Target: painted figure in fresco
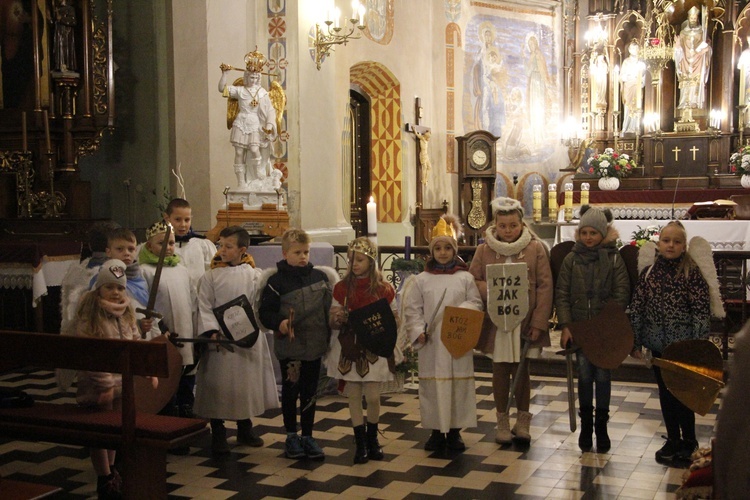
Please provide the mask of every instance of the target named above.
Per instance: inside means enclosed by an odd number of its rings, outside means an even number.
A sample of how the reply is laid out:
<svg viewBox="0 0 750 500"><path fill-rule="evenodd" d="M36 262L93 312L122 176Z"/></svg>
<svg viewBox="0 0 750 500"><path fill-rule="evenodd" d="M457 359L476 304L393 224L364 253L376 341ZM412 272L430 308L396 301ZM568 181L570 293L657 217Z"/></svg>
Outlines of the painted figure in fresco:
<svg viewBox="0 0 750 500"><path fill-rule="evenodd" d="M597 44L594 51L591 55L590 70L590 77L591 105L593 112L602 113L606 112L607 106L607 94L608 68L609 64L606 52L606 48L603 42Z"/></svg>
<svg viewBox="0 0 750 500"><path fill-rule="evenodd" d="M622 134L636 134L640 131L642 100L640 97L645 80L642 75L642 66L638 59L639 53L639 47L636 41L632 41L628 47L628 57L623 61L620 73L621 91L623 106L623 113Z"/></svg>
<svg viewBox="0 0 750 500"><path fill-rule="evenodd" d="M711 47L706 41L705 27L701 23L699 18L700 10L694 6L688 12L688 20L684 22L679 35L675 37L674 58L680 93L679 98L678 109L702 109L705 104L705 91L712 51Z"/></svg>
<svg viewBox="0 0 750 500"><path fill-rule="evenodd" d="M260 85L261 73L252 69L244 71L243 85L227 85L226 81L231 69L228 65L221 64L222 75L218 85L219 90L226 97L237 100L239 109L233 121L230 136L230 141L235 148L234 169L240 188L248 188L251 182L255 180L263 180L269 175L272 168L271 161L271 146L276 134L276 113L267 91Z"/></svg>
<svg viewBox="0 0 750 500"><path fill-rule="evenodd" d="M387 0L367 0L366 5L367 9L366 20L367 29L374 40L379 41L385 38L387 17Z"/></svg>
<svg viewBox="0 0 750 500"><path fill-rule="evenodd" d="M504 147L500 149L503 153L503 158L509 160L515 160L522 157L530 155L530 151L524 140L524 131L526 128L526 113L522 91L519 87L514 87L510 92L506 106L507 122L507 126L504 132Z"/></svg>
<svg viewBox="0 0 750 500"><path fill-rule="evenodd" d="M495 27L489 22L483 22L479 27L480 50L473 71L473 93L475 97L474 120L476 129L489 131L499 137L505 122L505 105L503 93L501 87L506 79L506 73L498 50L495 44Z"/></svg>
<svg viewBox="0 0 750 500"><path fill-rule="evenodd" d="M54 60L54 69L64 72L77 70L74 31L77 24L76 12L74 7L70 5L68 0L59 0L54 10L54 48L53 52Z"/></svg>
<svg viewBox="0 0 750 500"><path fill-rule="evenodd" d="M526 62L527 76L527 111L531 142L532 148L537 148L543 143L546 123L547 99L547 89L549 78L546 61L540 48L537 36L530 32L526 38L526 46L529 52Z"/></svg>

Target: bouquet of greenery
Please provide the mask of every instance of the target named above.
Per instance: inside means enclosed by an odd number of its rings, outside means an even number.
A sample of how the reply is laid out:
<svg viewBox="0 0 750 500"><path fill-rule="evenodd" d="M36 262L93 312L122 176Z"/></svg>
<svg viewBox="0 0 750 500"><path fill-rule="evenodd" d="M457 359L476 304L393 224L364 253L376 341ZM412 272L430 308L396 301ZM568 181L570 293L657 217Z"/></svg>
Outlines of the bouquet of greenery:
<svg viewBox="0 0 750 500"><path fill-rule="evenodd" d="M739 176L750 174L750 145L743 146L737 151L730 156L730 171Z"/></svg>
<svg viewBox="0 0 750 500"><path fill-rule="evenodd" d="M588 173L595 174L599 177L608 178L614 177L619 178L625 177L631 174L636 165L635 161L628 154L615 152L612 148L606 148L602 154L596 153L586 161L589 166Z"/></svg>
<svg viewBox="0 0 750 500"><path fill-rule="evenodd" d="M641 226L637 226L638 229L632 233L632 240L629 245L640 247L650 241L658 244L660 233L662 229L662 226L650 225L645 228L641 228Z"/></svg>

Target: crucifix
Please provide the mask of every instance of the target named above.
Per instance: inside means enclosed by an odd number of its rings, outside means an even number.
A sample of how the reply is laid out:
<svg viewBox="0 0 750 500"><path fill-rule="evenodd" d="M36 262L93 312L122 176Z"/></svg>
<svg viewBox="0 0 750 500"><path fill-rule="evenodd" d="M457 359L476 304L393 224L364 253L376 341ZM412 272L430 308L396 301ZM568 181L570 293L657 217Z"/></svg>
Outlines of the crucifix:
<svg viewBox="0 0 750 500"><path fill-rule="evenodd" d="M672 150L675 154L675 161L678 161L678 154L681 150L682 151L679 147L675 146L676 147Z"/></svg>
<svg viewBox="0 0 750 500"><path fill-rule="evenodd" d="M419 224L420 214L423 208L423 186L426 182L426 177L427 171L430 167L427 146L431 132L430 128L420 124L423 114L423 109L421 105L421 98L415 97L415 118L414 123L408 123L405 125L406 131L414 134L417 148L416 176L417 180L416 187L416 217L417 225ZM415 244L424 244L423 240L418 233Z"/></svg>
<svg viewBox="0 0 750 500"><path fill-rule="evenodd" d="M695 161L696 161L696 153L701 150L695 146L694 146L688 151L691 151L693 153L693 157L692 160Z"/></svg>

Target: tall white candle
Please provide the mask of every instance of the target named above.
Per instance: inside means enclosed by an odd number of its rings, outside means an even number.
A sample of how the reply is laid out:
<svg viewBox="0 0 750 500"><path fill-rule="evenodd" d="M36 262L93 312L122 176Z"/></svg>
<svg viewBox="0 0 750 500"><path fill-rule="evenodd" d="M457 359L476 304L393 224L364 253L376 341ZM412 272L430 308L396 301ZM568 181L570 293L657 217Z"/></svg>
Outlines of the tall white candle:
<svg viewBox="0 0 750 500"><path fill-rule="evenodd" d="M619 112L620 106L620 70L619 65L616 65L613 72L614 99L615 111Z"/></svg>
<svg viewBox="0 0 750 500"><path fill-rule="evenodd" d="M366 206L367 218L368 234L377 235L377 207L373 197L371 196Z"/></svg>

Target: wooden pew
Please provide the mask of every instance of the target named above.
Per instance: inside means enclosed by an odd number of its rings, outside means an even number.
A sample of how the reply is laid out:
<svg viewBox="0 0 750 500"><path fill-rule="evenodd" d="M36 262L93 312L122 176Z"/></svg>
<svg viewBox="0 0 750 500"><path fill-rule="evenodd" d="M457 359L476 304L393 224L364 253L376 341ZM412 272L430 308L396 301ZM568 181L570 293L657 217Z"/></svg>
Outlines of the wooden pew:
<svg viewBox="0 0 750 500"><path fill-rule="evenodd" d="M167 347L164 343L89 338L0 330L0 373L27 367L50 369L58 368L122 373L122 403L120 408L110 411L95 410L72 404L35 403L29 408L0 409L0 435L11 439L51 442L118 450L122 453L123 494L125 498L166 498L166 452L171 448L184 445L198 436L208 432L207 420L152 415L137 412L135 408L134 376L169 377Z"/></svg>

